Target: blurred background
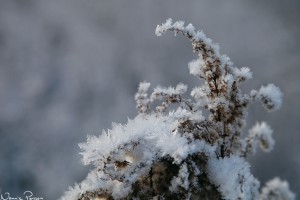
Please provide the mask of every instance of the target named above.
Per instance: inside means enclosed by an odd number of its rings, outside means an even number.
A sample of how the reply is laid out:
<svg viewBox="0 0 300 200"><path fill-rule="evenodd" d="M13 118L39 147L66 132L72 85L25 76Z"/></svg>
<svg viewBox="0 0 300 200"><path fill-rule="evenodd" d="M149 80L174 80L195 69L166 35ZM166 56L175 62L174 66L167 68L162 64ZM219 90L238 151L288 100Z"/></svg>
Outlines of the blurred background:
<svg viewBox="0 0 300 200"><path fill-rule="evenodd" d="M45 199L58 199L69 186L84 179L91 167L82 165L78 143L86 141L86 135L100 135L103 129L111 128L111 122L126 123L128 117L133 118L136 114L134 98L139 82L146 80L154 86L159 84L164 86L175 85L179 82L188 83L191 87L200 83L196 78L189 75L187 63L198 56L192 52L190 41L180 36L174 37L172 32L157 39L154 33L156 26L170 17L174 20L182 20L193 23L195 27L201 29L221 47L221 52L227 54L238 67L249 66L254 73L254 78L243 86L243 91L248 92L252 89L259 89L262 84L274 83L281 88L284 94L283 105L279 112L267 113L260 105L252 104L249 110L247 130L258 121L265 121L273 127L276 144L275 149L267 154L260 152L250 158L253 174L260 179L262 185L268 180L276 176L289 181L291 189L300 196L300 113L299 109L300 93L300 70L299 66L300 46L300 11L300 4L299 0L282 1L278 0L250 1L230 0L226 1L206 0L175 1L171 0L137 0L125 1L109 0L0 0L0 186L2 193L8 192L13 196L21 195L25 190L30 190L37 196L41 196Z"/></svg>

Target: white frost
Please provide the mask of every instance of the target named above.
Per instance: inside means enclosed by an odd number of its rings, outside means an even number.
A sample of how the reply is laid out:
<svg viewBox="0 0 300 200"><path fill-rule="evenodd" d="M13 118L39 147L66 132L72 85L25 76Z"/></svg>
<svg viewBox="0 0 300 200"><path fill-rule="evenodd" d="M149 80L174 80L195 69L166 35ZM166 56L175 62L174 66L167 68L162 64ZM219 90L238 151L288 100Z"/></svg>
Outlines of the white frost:
<svg viewBox="0 0 300 200"><path fill-rule="evenodd" d="M281 107L282 101L282 95L283 95L281 91L278 87L273 84L269 84L266 86L262 86L258 92L257 91L253 91L251 92L251 96L255 96L253 97L255 98L261 101L261 102L268 111L272 111L277 110Z"/></svg>
<svg viewBox="0 0 300 200"><path fill-rule="evenodd" d="M201 69L204 64L205 64L202 60L198 59L196 60L192 60L194 61L189 62L188 66L190 71L190 74L200 77L204 76L203 75L202 73L203 73Z"/></svg>
<svg viewBox="0 0 300 200"><path fill-rule="evenodd" d="M250 173L250 166L245 157L250 153L255 152L257 146L268 152L272 150L275 142L272 137L272 129L264 122L256 124L245 138L241 138L247 112L248 103L253 100L260 100L265 108L270 111L278 109L281 105L282 93L279 88L272 84L261 87L259 91L252 90L250 95L244 95L238 87L240 83L252 78L252 73L248 67L235 68L227 55L221 55L219 46L216 44L201 31L196 32L192 23L185 26L183 21L172 22L169 18L165 23L157 27L155 32L158 37L167 30L184 35L192 42L193 50L199 53L199 58L190 62L188 66L190 73L204 80L204 84L196 87L190 92L193 99L186 99L183 94L187 91L187 86L181 83L174 87L156 87L149 97L147 92L151 83L142 82L135 97L139 114L125 125L113 124L112 129L104 132L99 136L89 136L86 143L80 145L82 152L84 164L95 164L95 169L89 173L86 179L69 190L61 200L70 200L92 198L99 194L116 199L126 198L132 191L132 187L143 195L148 186L155 196L143 199L159 199L157 191L161 190L166 197L169 192L177 194L184 199L193 199L198 198L199 193L205 186L210 196L209 189L214 185L223 199L234 200L240 199L247 200L257 199L266 200L294 200L295 195L289 191L288 184L277 179L270 181L262 190L261 197L259 193L260 182ZM154 111L150 108L158 100L162 101ZM201 175L207 175L202 183ZM160 162L164 159L168 159L168 162ZM166 191L162 190L166 185ZM132 195L136 195L134 191Z"/></svg>
<svg viewBox="0 0 300 200"><path fill-rule="evenodd" d="M172 181L171 182L170 191L176 191L179 186L183 187L186 190L188 190L189 186L189 182L188 177L189 179L189 174L186 163L182 164L177 177L173 177Z"/></svg>
<svg viewBox="0 0 300 200"><path fill-rule="evenodd" d="M280 179L276 177L265 184L267 185L263 187L261 195L260 200L295 200L295 194L290 191L288 182L280 180Z"/></svg>
<svg viewBox="0 0 300 200"><path fill-rule="evenodd" d="M241 67L243 68L238 69L240 68L234 68L234 73L236 77L237 77L240 82L246 81L247 80L252 79L252 76L253 74L248 67Z"/></svg>
<svg viewBox="0 0 300 200"><path fill-rule="evenodd" d="M257 144L258 142L262 150L266 152L270 152L274 147L275 142L272 136L273 131L270 127L266 122L261 122L263 123L258 123L249 130L249 138L253 139L252 140L253 150L255 154Z"/></svg>
<svg viewBox="0 0 300 200"><path fill-rule="evenodd" d="M239 199L249 200L252 199L258 199L258 195L259 181L253 177L253 176L250 172L250 166L248 162L242 158L233 154L232 156L218 159L216 158L211 158L208 162L208 170L209 178L219 187L218 189L222 195L224 199L228 200Z"/></svg>

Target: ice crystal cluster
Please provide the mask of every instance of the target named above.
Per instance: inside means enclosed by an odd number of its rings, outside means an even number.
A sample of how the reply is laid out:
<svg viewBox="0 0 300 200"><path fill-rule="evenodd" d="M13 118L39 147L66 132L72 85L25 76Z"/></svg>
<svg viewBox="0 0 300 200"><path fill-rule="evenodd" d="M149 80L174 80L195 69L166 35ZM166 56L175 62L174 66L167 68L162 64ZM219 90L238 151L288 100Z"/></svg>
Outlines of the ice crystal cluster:
<svg viewBox="0 0 300 200"><path fill-rule="evenodd" d="M60 200L141 199L151 199L155 200L170 199L174 200L189 199L217 199L242 200L255 199L268 200L278 199L293 200L295 196L289 189L288 183L277 178L267 183L265 187L260 190L260 182L251 174L247 156L255 153L258 146L264 151L268 152L273 149L274 143L272 136L272 130L266 122L258 123L250 129L248 135L242 135L249 104L255 101L260 101L266 110L273 111L280 108L282 94L279 88L272 84L262 87L258 90L252 90L250 94L243 94L239 88L241 84L252 78L252 72L246 67L238 68L233 65L228 56L221 54L219 47L201 31L196 31L192 24L185 26L183 21L172 22L170 18L163 24L156 27L156 35L160 36L168 30L186 36L192 43L193 51L198 53L199 57L188 64L190 73L202 80L203 84L190 90L190 98L186 98L187 86L181 82L175 87L157 87L149 94L150 83L142 82L139 86L135 99L137 104L138 115L133 119L128 120L127 125L113 124L112 129L104 132L99 136L89 136L86 143L80 144L84 165L93 164L96 168L90 172L85 180L71 188L64 195Z"/></svg>

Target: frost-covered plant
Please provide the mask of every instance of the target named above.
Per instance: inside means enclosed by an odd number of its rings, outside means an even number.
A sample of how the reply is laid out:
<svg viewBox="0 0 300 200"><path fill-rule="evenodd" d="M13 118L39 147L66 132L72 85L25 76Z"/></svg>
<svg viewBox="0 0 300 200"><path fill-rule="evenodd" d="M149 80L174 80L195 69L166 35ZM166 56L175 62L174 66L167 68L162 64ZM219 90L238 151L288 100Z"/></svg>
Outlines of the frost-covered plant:
<svg viewBox="0 0 300 200"><path fill-rule="evenodd" d="M174 23L169 18L165 23L156 27L156 35L160 36L168 30L185 36L192 42L193 50L199 54L199 58L189 63L190 73L200 79L204 80L204 84L191 90L191 100L183 96L188 87L181 83L174 87L165 88L157 86L149 96L150 83L142 82L135 97L139 114L125 125L114 124L111 130L105 131L99 136L89 136L86 143L80 145L82 152L84 164L93 164L96 168L89 173L85 180L71 188L61 199L73 200L104 199L216 199L262 199L294 199L295 195L289 191L288 184L277 178L267 184L259 193L260 183L250 172L250 165L246 159L249 154L255 153L258 144L263 151L269 152L274 146L271 128L264 122L256 124L249 132L247 136L242 136L242 130L245 125L245 120L249 103L259 100L268 111L278 110L281 105L281 98L282 94L279 88L271 84L261 87L258 91L252 90L250 95L242 94L239 86L244 82L252 78L252 72L246 67L238 68L233 65L228 56L221 54L218 46L201 31L196 31L192 24L185 25L181 20ZM170 108L170 104L176 105Z"/></svg>

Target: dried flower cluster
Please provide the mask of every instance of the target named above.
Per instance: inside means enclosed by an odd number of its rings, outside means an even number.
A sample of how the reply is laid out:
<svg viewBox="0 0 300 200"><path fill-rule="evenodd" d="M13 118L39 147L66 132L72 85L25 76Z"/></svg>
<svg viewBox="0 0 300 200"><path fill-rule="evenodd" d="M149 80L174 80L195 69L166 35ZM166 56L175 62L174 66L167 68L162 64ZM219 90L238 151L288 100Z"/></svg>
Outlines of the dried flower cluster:
<svg viewBox="0 0 300 200"><path fill-rule="evenodd" d="M221 54L218 46L201 31L196 31L192 24L185 26L183 21L173 23L170 18L164 24L156 27L156 35L161 36L163 32L170 31L184 35L192 42L193 50L199 54L199 58L189 63L190 73L200 79L204 80L204 84L191 90L191 99L187 99L183 95L187 90L187 86L181 83L174 87L165 88L158 87L148 96L150 83L142 82L135 97L139 114L125 125L114 124L111 130L105 131L99 136L89 136L87 142L81 145L84 164L93 164L95 168L82 183L74 185L61 199L73 200L112 199L175 199L228 199L232 200L243 199L281 199L292 200L296 197L289 189L288 184L277 178L270 182L260 191L260 182L250 173L250 166L246 159L247 155L255 153L258 145L264 151L269 152L274 146L271 128L264 122L256 124L249 132L248 136L242 136L242 130L245 125L245 120L249 103L259 100L268 111L280 109L282 92L272 84L261 87L258 91L254 90L249 94L242 94L239 88L240 84L252 78L252 72L246 67L236 68L227 56Z"/></svg>

